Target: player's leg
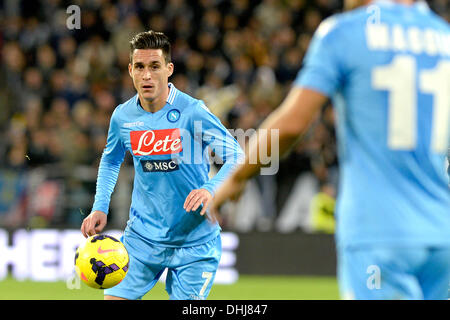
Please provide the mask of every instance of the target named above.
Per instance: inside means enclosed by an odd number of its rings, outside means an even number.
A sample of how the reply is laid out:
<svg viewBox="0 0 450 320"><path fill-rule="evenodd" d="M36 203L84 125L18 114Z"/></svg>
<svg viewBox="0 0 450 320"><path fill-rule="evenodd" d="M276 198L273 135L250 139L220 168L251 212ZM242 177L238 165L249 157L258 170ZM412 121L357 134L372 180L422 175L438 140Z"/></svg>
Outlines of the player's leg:
<svg viewBox="0 0 450 320"><path fill-rule="evenodd" d="M450 292L450 247L442 247L440 248L435 248L429 249L429 255L427 261L419 271L417 275L424 294L424 299L431 300L446 300L450 298L449 294Z"/></svg>
<svg viewBox="0 0 450 320"><path fill-rule="evenodd" d="M126 232L125 236L121 238L129 254L129 268L124 280L114 287L104 290L104 296L105 300L120 299L134 300L142 298L146 293L152 289L157 282L165 268L162 264L164 257L164 248L160 248L146 243L141 239L130 232Z"/></svg>
<svg viewBox="0 0 450 320"><path fill-rule="evenodd" d="M212 287L221 256L221 241L220 236L204 244L192 247L182 248L176 249L167 274L166 283L166 289L171 300L203 300L207 298Z"/></svg>
<svg viewBox="0 0 450 320"><path fill-rule="evenodd" d="M349 298L367 300L408 299L423 299L423 293L414 271L423 261L426 256L426 250L421 248L412 248L366 247L353 248L338 249L338 273L341 298Z"/></svg>

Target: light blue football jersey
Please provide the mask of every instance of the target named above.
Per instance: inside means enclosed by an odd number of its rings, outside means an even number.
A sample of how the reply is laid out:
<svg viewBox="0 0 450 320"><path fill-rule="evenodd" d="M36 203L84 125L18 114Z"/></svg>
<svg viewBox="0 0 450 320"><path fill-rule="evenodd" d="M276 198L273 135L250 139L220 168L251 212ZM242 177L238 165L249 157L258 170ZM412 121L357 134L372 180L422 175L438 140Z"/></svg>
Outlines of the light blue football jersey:
<svg viewBox="0 0 450 320"><path fill-rule="evenodd" d="M125 154L128 150L133 157L135 172L132 200L127 228L149 242L169 247L186 247L201 244L216 238L220 231L219 225L211 222L199 214L201 207L195 212L187 212L182 208L186 198L193 189L204 188L214 195L215 190L231 172L243 155L243 150L216 116L211 113L201 100L195 99L175 88L173 84L169 83L170 90L165 107L154 113L147 112L141 106L137 95L116 108L111 117L107 141L99 166L96 193L93 209L108 213L110 200ZM209 179L210 161L208 147L224 162L214 178Z"/></svg>
<svg viewBox="0 0 450 320"><path fill-rule="evenodd" d="M296 79L295 85L315 90L331 98L336 109L336 125L341 175L336 212L337 220L336 240L339 246L383 244L388 245L450 245L450 194L446 172L445 159L450 139L450 27L445 21L432 12L423 1L410 7L388 1L375 1L371 5L331 17L323 22L316 32L306 57L305 64Z"/></svg>

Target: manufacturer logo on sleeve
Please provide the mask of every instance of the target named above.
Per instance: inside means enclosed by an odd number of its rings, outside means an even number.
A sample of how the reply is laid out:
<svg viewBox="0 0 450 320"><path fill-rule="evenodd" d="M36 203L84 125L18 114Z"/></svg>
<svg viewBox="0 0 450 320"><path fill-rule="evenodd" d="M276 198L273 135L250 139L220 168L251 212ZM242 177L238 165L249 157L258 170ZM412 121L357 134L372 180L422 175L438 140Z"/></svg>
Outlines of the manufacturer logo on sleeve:
<svg viewBox="0 0 450 320"><path fill-rule="evenodd" d="M180 130L177 128L173 129L152 130L138 131L131 131L130 136L132 151L135 156L158 155L166 155L180 153L182 150L182 146L180 134Z"/></svg>

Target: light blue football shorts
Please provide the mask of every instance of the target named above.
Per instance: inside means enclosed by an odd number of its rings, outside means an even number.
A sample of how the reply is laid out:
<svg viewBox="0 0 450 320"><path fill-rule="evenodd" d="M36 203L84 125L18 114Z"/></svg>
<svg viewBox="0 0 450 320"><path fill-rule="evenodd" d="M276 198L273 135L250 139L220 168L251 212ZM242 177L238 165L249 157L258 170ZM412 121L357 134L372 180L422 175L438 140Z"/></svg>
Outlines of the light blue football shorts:
<svg viewBox="0 0 450 320"><path fill-rule="evenodd" d="M398 300L402 299L421 300L448 300L450 277L450 247L444 246L442 247L376 247L338 248L338 277L340 294L343 299L379 300Z"/></svg>
<svg viewBox="0 0 450 320"><path fill-rule="evenodd" d="M202 300L206 299L211 289L219 263L221 255L221 240L220 235L206 243L191 247L170 248L149 243L134 233L128 231L121 239L129 254L129 269L123 281L114 287L104 290L104 294L129 299L140 299L153 288L167 267L166 290L171 300Z"/></svg>

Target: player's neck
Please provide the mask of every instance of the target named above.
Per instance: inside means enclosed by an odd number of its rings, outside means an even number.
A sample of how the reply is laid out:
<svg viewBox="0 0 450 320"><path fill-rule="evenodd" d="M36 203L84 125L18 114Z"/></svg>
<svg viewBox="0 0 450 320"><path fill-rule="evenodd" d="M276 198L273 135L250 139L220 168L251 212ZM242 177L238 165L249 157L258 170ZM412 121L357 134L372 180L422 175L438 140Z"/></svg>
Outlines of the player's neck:
<svg viewBox="0 0 450 320"><path fill-rule="evenodd" d="M141 106L145 111L149 112L154 113L160 110L165 106L168 96L170 88L166 88L168 89L162 94L154 99L144 99L140 94L139 97L139 101Z"/></svg>

